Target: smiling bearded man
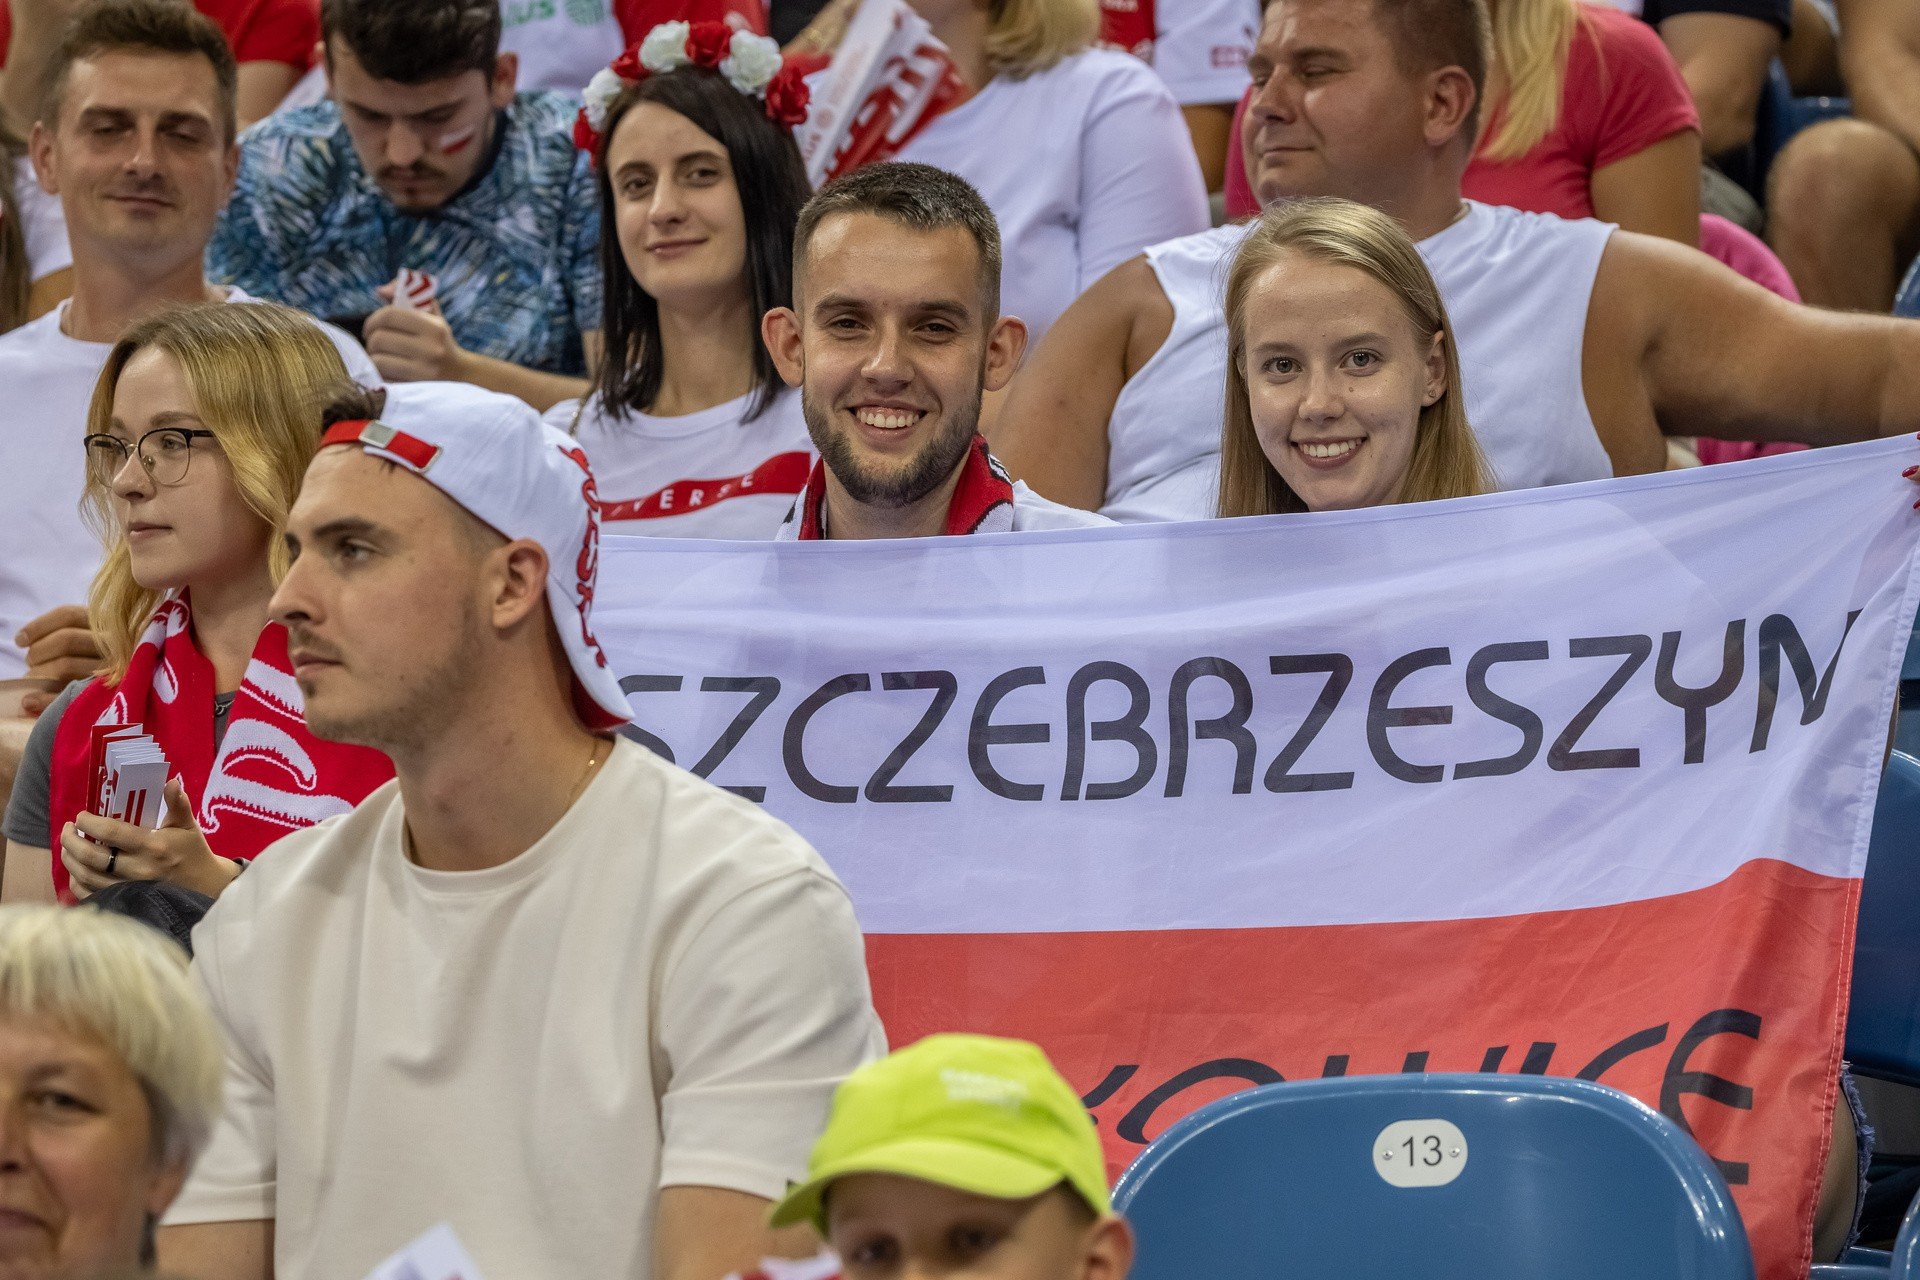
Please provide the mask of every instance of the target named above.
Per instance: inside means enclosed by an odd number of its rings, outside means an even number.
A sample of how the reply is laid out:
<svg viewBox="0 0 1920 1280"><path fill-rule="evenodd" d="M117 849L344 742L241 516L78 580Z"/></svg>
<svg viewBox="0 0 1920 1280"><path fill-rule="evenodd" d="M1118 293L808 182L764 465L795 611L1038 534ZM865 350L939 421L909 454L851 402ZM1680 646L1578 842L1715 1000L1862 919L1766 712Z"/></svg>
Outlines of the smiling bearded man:
<svg viewBox="0 0 1920 1280"><path fill-rule="evenodd" d="M777 539L913 537L1100 525L1107 519L1050 502L1010 478L988 452L978 429L983 392L1003 388L1019 363L1027 338L1022 321L999 315L1000 243L994 216L973 187L949 173L924 165L895 163L864 168L824 188L803 208L795 235L794 308L773 309L763 320L763 337L784 380L802 389L804 417L821 458Z"/></svg>

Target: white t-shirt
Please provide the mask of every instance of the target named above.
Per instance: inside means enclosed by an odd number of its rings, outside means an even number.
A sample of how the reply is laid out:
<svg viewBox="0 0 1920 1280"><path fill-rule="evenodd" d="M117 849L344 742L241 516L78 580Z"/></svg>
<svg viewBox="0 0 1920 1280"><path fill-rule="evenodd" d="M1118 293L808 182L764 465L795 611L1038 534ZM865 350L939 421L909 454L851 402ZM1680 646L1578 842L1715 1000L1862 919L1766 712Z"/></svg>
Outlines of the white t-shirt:
<svg viewBox="0 0 1920 1280"><path fill-rule="evenodd" d="M0 680L25 675L24 653L13 645L13 638L22 625L60 605L83 603L102 556L101 541L81 518L80 505L86 477L84 445L88 406L113 345L78 341L60 331L68 305L64 303L50 313L0 336L0 392L7 408L0 439ZM355 380L373 388L383 384L365 350L345 332L321 322ZM229 302L253 301L238 288L229 288Z"/></svg>
<svg viewBox="0 0 1920 1280"><path fill-rule="evenodd" d="M22 156L15 161L14 188L29 265L29 278L36 281L72 266L72 257L62 210L58 197L47 194L39 185L29 160Z"/></svg>
<svg viewBox="0 0 1920 1280"><path fill-rule="evenodd" d="M975 96L937 118L894 158L925 163L956 173L975 186L997 216L1003 245L1002 312L1027 322L1031 350L1073 299L1113 267L1157 242L1206 229L1210 221L1207 195L1188 131L1170 92L1140 60L1113 50L1095 48L1064 59L1054 67L1021 80L998 76Z"/></svg>
<svg viewBox="0 0 1920 1280"><path fill-rule="evenodd" d="M195 969L229 1044L224 1114L169 1223L273 1219L278 1280L352 1280L436 1222L449 1221L483 1274L503 1280L648 1280L657 1189L677 1185L714 1186L774 1199L803 1174L838 1080L885 1048L870 1002L859 929L844 888L801 837L763 811L622 740L575 805L529 850L498 868L466 873L425 871L406 857L399 784L387 783L351 813L277 841L195 929Z"/></svg>
<svg viewBox="0 0 1920 1280"><path fill-rule="evenodd" d="M519 55L517 90L557 90L578 96L595 73L607 67L629 43L608 0L554 0L548 3L503 3L501 50Z"/></svg>
<svg viewBox="0 0 1920 1280"><path fill-rule="evenodd" d="M579 400L564 401L545 415L549 425L576 434L592 465L605 533L757 540L770 537L805 486L814 456L797 390L785 389L752 422L744 419L753 402L752 395L700 412L672 418L634 412L621 419L607 414L596 396L581 413Z"/></svg>
<svg viewBox="0 0 1920 1280"><path fill-rule="evenodd" d="M1121 37L1121 46L1153 67L1181 105L1236 103L1251 81L1245 65L1257 40L1261 17L1261 0L1102 0L1107 38Z"/></svg>
<svg viewBox="0 0 1920 1280"><path fill-rule="evenodd" d="M1435 279L1457 337L1468 418L1501 488L1518 489L1610 477L1613 469L1586 405L1581 374L1587 309L1600 260L1614 226L1590 219L1570 220L1467 201L1465 216L1417 245ZM1210 518L1215 513L1227 362L1224 287L1233 257L1253 224L1223 227L1150 249L1146 256L1175 313L1168 339L1122 388L1109 423L1109 466L1103 513L1123 523Z"/></svg>

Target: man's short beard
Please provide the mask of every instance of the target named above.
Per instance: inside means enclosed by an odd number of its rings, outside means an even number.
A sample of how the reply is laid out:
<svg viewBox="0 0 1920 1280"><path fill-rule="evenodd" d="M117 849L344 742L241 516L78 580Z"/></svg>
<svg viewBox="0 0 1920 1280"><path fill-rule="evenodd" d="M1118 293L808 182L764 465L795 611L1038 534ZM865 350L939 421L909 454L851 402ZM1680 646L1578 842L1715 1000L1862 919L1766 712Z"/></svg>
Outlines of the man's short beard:
<svg viewBox="0 0 1920 1280"><path fill-rule="evenodd" d="M477 608L469 608L448 631L448 643L439 660L426 668L421 678L396 691L396 700L386 705L366 708L338 719L307 712L307 725L315 735L325 740L374 748L393 755L410 754L440 736L439 726L444 725L471 693L480 665L482 619Z"/></svg>
<svg viewBox="0 0 1920 1280"><path fill-rule="evenodd" d="M853 501L865 506L896 509L912 506L937 490L964 460L977 431L982 401L982 391L977 385L971 401L950 416L939 434L929 439L902 470L883 475L863 469L849 432L838 428L832 409L821 405L803 389L802 408L811 438L824 463Z"/></svg>

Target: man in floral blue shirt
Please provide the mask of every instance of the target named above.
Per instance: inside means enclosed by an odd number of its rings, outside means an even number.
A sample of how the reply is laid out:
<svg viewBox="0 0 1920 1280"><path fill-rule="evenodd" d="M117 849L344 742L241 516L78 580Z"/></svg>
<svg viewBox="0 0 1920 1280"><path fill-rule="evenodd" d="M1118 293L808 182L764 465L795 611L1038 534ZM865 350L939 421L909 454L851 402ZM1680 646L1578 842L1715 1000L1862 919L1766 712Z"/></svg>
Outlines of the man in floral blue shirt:
<svg viewBox="0 0 1920 1280"><path fill-rule="evenodd" d="M211 276L358 330L375 362L389 381L459 380L518 396L540 409L587 392L584 372L597 357L601 316L597 196L587 157L573 146L571 129L577 104L556 93L515 94L516 58L500 51L501 13L498 0L324 0L321 17L332 100L270 117L244 135L238 184L208 250ZM394 297L390 287L403 268L433 277L433 296Z"/></svg>

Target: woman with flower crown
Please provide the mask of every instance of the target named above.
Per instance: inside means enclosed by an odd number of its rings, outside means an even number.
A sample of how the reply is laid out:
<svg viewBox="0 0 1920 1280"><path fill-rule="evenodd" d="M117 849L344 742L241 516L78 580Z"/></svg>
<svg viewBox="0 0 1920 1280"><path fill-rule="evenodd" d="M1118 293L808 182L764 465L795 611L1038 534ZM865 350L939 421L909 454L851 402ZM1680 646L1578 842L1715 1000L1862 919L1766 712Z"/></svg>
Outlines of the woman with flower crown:
<svg viewBox="0 0 1920 1280"><path fill-rule="evenodd" d="M669 22L659 26L588 85L575 141L594 156L601 207L605 354L591 395L550 409L547 421L577 436L592 462L602 505L603 528L611 532L747 539L771 538L808 477L812 452L797 393L784 386L758 335L761 315L790 303L792 232L811 189L790 128L806 118L807 87L770 39L716 23Z"/></svg>

